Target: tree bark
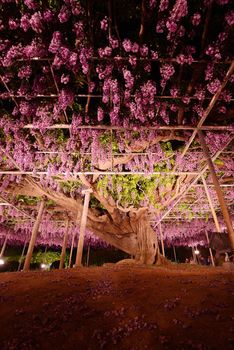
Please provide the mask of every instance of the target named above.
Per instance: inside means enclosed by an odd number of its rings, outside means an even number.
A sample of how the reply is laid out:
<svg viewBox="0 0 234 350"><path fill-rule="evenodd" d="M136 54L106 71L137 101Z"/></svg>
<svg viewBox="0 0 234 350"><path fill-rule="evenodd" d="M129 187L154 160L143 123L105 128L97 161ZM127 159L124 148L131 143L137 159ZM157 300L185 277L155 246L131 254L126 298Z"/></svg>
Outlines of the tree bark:
<svg viewBox="0 0 234 350"><path fill-rule="evenodd" d="M134 256L137 262L148 265L157 264L161 264L164 260L159 250L158 242L156 233L153 230L148 219L147 210L145 210L139 215L138 213L131 211L127 213L124 213L117 209L115 211L115 218L114 220L107 217L106 221L102 223L92 223L89 219L87 223L88 228L95 234L105 241L129 254Z"/></svg>
<svg viewBox="0 0 234 350"><path fill-rule="evenodd" d="M143 264L151 265L164 263L165 259L161 254L160 255L157 237L151 226L149 221L147 208L141 208L139 209L133 208L126 210L122 210L115 204L103 199L102 196L98 196L98 199L107 210L105 214L101 213L98 209L88 209L87 223L86 228L111 245L135 257L135 260ZM74 221L81 219L82 209L82 200L75 200L64 195L63 194L54 192L48 189L44 189L33 181L30 181L29 187L31 192L34 188L34 196L47 196L47 198L52 199L56 204L64 209ZM26 184L24 190L27 190L28 183ZM96 196L96 191L92 194Z"/></svg>

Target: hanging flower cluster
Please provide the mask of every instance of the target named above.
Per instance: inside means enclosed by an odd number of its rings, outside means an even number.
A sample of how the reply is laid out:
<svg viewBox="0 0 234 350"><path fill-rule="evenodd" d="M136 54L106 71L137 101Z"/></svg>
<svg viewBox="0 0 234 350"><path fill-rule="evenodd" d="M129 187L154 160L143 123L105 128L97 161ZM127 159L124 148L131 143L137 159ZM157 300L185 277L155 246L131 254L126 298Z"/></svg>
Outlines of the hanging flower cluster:
<svg viewBox="0 0 234 350"><path fill-rule="evenodd" d="M0 7L0 154L0 167L6 172L11 170L25 172L32 176L45 188L64 193L76 199L80 195L81 187L70 182L78 172L112 169L114 159L126 156L126 161L117 163L114 170L137 172L143 172L149 175L154 172L170 172L175 165L178 171L199 171L203 165L202 155L197 148L196 139L186 157L181 158L181 147L191 137L191 132L178 131L172 135L158 132L156 128L183 125L196 126L203 116L210 100L221 88L232 57L229 43L234 20L233 11L228 0L216 0L212 5L216 30L203 37L210 1L164 0L146 2L147 18L141 18L137 11L122 11L122 17L114 20L103 6L97 4L98 12L91 8L88 15L79 0L57 0L47 3L30 0L20 1L2 0ZM228 110L232 108L232 84L234 79L234 74L222 91L210 116L209 123L220 124ZM168 201L177 179L176 174L167 184L162 180L155 179L153 196L163 205ZM229 140L231 133L212 133L205 133L210 152L214 154ZM8 187L19 184L23 179L22 175L12 176L2 174L0 184L1 193L6 191ZM219 159L215 165L217 170L231 174L233 170L233 161ZM152 205L151 198L141 198L132 190L131 195L141 204ZM56 232L60 241L60 230L47 224L46 238L49 230ZM140 24L136 31L128 28L131 19ZM125 1L120 1L120 8L131 6ZM97 125L108 129L84 129ZM119 192L124 189L118 184L115 189ZM146 23L147 19L151 23L149 32ZM110 132L107 127L115 127L116 131ZM53 124L65 125L64 129ZM49 239L56 241L56 234ZM110 179L107 187L111 190ZM131 12L132 19L127 16ZM146 130L152 127L156 130Z"/></svg>

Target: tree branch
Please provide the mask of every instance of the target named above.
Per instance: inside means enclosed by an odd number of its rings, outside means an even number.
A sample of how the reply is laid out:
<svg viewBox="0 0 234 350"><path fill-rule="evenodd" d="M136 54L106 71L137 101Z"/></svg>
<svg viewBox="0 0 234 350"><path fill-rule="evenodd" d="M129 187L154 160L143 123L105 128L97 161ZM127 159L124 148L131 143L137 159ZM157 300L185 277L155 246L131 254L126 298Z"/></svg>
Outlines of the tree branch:
<svg viewBox="0 0 234 350"><path fill-rule="evenodd" d="M83 174L80 174L79 177L82 183L89 188L90 188L93 190L93 194L96 199L102 204L111 216L112 216L114 212L115 206L111 205L109 201L102 195L98 192L94 184L91 184ZM112 198L112 203L114 202Z"/></svg>
<svg viewBox="0 0 234 350"><path fill-rule="evenodd" d="M171 131L169 134L165 135L159 135L155 137L156 138L151 141L145 140L141 140L130 143L130 146L126 145L126 148L127 152L141 152L156 144L160 142L166 142L174 140L181 141L186 141L187 139L187 137L178 135L175 135L174 131Z"/></svg>

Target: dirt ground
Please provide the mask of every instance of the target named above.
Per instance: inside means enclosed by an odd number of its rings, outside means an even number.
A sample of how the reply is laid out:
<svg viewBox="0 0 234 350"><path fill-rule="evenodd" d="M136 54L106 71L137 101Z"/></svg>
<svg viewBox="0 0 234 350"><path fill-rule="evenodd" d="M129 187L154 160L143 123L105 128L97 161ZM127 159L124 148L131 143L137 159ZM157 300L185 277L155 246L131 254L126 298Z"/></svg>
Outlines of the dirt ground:
<svg viewBox="0 0 234 350"><path fill-rule="evenodd" d="M158 350L163 349L234 349L234 273L226 271L222 268L202 267L181 264L168 267L143 267L113 266L84 268L59 271L44 271L9 273L0 273L0 350L7 350L49 350L53 349L60 350L129 349L133 350L152 349Z"/></svg>

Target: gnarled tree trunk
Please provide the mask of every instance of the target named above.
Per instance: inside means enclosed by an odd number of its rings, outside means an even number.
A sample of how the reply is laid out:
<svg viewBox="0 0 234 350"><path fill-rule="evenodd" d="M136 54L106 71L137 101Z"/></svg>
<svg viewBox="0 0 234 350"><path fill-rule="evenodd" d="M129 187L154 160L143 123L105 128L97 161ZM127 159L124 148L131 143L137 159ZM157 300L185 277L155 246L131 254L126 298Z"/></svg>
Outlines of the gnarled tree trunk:
<svg viewBox="0 0 234 350"><path fill-rule="evenodd" d="M165 260L159 251L159 247L156 233L153 230L149 221L147 208L121 210L117 204L108 208L106 214L102 215L99 210L89 208L87 220L87 229L88 229L103 240L117 248L129 254L134 256L135 260L140 263L149 265L156 264L161 264ZM14 188L15 193L27 194L37 196L45 195L56 203L66 211L69 215L69 217L75 221L81 217L83 206L81 200L75 200L64 195L50 190L46 190L31 180L30 183L25 183L23 188Z"/></svg>
<svg viewBox="0 0 234 350"><path fill-rule="evenodd" d="M139 214L134 212L123 213L117 209L113 218L106 217L105 221L101 223L93 223L92 220L88 219L87 226L91 231L105 241L118 248L134 256L135 260L143 264L151 265L154 264L159 264L163 262L163 258L159 251L159 247L156 233L153 230L150 224L146 210Z"/></svg>

